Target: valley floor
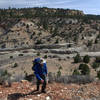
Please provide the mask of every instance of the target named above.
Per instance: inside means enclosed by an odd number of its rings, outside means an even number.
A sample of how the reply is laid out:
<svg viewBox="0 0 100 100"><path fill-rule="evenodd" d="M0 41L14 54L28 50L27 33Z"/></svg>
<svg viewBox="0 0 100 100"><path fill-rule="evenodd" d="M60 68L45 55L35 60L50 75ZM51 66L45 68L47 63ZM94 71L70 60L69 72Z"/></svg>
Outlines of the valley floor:
<svg viewBox="0 0 100 100"><path fill-rule="evenodd" d="M0 69L5 69L9 71L7 72L10 72L12 76L15 75L19 75L19 78L21 74L24 75L26 74L24 73L32 74L33 72L31 68L32 68L32 60L37 57L43 57L46 55L47 56L47 60L46 58L47 62L48 72L57 73L57 72L59 69L59 67L62 67L61 73L63 74L61 75L72 75L73 71L81 64L79 63L74 63L73 56L77 55L75 54L60 54L46 53L40 52L40 54L41 55L37 56L38 52L39 51L35 51L34 49L27 49L29 50L14 51L10 51L0 52ZM89 64L89 65L91 69L91 74L92 76L96 76L97 75L95 70L91 68L91 66L95 58L93 57L98 56L100 55L100 52L80 52L80 55L83 56L87 55L87 54L91 56L91 60ZM16 62L18 66L17 67L13 67ZM27 53L22 53L25 52Z"/></svg>

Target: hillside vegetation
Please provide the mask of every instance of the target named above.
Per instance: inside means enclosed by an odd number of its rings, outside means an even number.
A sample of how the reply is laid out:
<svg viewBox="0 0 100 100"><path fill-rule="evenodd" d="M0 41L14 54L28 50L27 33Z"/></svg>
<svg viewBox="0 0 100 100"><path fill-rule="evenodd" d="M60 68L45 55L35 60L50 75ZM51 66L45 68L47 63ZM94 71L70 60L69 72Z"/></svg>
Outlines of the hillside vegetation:
<svg viewBox="0 0 100 100"><path fill-rule="evenodd" d="M47 8L43 7L45 8L32 8L14 9L16 8L2 9L0 11L0 20L0 47L3 48L10 48L29 47L33 47L34 45L41 44L49 44L68 43L74 43L77 45L86 45L87 47L91 47L92 50L96 50L100 49L99 42L100 44L100 16L92 15L85 15L82 11L65 9L51 9Z"/></svg>

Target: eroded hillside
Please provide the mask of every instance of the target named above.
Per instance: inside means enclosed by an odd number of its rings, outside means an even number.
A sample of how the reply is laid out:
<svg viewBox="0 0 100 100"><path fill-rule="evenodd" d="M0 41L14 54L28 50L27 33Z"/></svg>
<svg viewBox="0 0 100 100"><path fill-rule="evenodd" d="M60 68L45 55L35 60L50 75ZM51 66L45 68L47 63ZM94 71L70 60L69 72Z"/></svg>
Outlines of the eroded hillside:
<svg viewBox="0 0 100 100"><path fill-rule="evenodd" d="M22 9L18 10L10 9L5 11L5 16L7 17L7 15L11 16L7 18L3 17L5 18L3 20L1 17L0 26L0 47L3 48L10 48L31 47L31 49L34 45L41 44L51 44L70 43L74 43L76 46L81 45L86 45L87 48L88 46L90 51L91 50L98 51L100 48L99 44L100 42L100 20L96 18L97 16L87 17L87 15L84 15L81 11L65 10L56 9L38 8L33 8L35 9ZM27 15L26 17L25 14L25 10L26 10ZM13 15L9 15L10 13L14 14ZM15 12L16 12L16 16L14 16ZM2 9L1 12L2 14ZM19 10L19 14L18 12ZM8 12L8 14L6 13ZM23 16L21 16L22 14ZM24 15L25 17L23 17ZM64 13L61 13L62 12ZM94 19L95 18L97 19Z"/></svg>

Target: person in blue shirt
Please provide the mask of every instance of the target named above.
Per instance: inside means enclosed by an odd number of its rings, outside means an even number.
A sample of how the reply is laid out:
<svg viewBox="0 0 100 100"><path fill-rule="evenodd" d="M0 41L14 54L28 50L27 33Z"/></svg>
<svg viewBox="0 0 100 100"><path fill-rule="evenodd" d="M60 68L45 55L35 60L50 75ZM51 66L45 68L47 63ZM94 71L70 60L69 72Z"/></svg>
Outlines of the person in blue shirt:
<svg viewBox="0 0 100 100"><path fill-rule="evenodd" d="M41 92L44 93L46 93L45 88L46 90L46 85L47 81L46 83L47 72L47 68L46 61L44 61L44 60L40 58L36 58L33 62L34 62L33 68L32 68L34 71L35 77L36 75L37 83L37 91L39 91L40 84L42 83L42 88Z"/></svg>

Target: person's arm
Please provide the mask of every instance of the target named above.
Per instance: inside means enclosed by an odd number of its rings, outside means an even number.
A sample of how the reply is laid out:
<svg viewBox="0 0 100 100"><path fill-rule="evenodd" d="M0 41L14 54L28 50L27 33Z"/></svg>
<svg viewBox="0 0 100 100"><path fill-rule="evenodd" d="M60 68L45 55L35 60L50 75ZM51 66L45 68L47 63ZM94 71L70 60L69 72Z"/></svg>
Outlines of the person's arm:
<svg viewBox="0 0 100 100"><path fill-rule="evenodd" d="M45 69L45 70L46 76L48 72L46 63L44 63Z"/></svg>
<svg viewBox="0 0 100 100"><path fill-rule="evenodd" d="M42 84L43 82L44 84L44 80L40 77L38 73L35 72L36 78L40 80Z"/></svg>
<svg viewBox="0 0 100 100"><path fill-rule="evenodd" d="M42 79L39 75L39 73L38 75L35 71L36 78L40 80L42 80Z"/></svg>

